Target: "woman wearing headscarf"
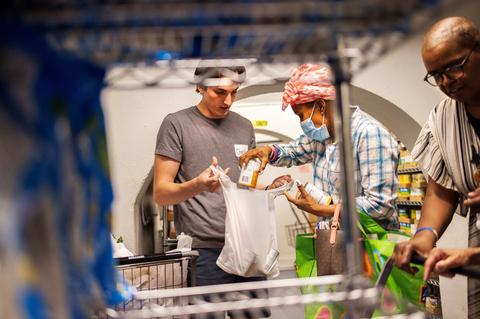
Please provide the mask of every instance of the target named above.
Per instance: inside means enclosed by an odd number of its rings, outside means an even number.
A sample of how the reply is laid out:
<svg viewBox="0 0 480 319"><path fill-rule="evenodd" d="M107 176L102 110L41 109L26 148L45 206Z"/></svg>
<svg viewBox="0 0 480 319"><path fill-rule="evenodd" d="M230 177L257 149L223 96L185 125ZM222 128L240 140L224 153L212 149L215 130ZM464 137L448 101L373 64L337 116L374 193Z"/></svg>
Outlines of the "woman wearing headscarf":
<svg viewBox="0 0 480 319"><path fill-rule="evenodd" d="M300 121L300 125L304 133L295 140L287 144L274 144L253 149L248 151L240 157L240 166L244 165L252 158L258 157L262 162L261 171L268 164L275 166L289 167L311 163L313 167L313 184L332 197L333 203L326 205L320 204L306 192L303 186L299 186L300 195L295 198L286 193L287 199L301 209L317 216L322 220L331 218L339 202L340 180L339 152L334 133L334 112L335 88L332 84L331 70L326 65L304 64L292 71L290 79L286 82L282 102L282 109L285 110L289 105ZM356 207L369 215L386 229L399 229L398 216L395 203L398 180L396 173L398 161L398 151L397 142L383 126L360 110L359 106L351 106L351 125L354 167L354 180Z"/></svg>

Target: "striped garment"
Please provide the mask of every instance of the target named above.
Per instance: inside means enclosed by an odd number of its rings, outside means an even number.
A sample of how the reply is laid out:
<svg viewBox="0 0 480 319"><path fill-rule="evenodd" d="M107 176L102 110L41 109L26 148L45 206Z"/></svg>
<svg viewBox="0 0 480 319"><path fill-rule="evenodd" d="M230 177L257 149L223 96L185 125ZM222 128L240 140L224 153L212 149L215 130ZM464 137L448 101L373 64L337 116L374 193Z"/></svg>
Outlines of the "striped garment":
<svg viewBox="0 0 480 319"><path fill-rule="evenodd" d="M474 174L477 169L477 165L471 161L480 152L480 141L469 121L464 104L448 98L438 104L432 111L419 136L412 152L413 159L418 161L422 167L423 173L445 188L458 192L460 196L460 206L459 215L466 216L469 211L468 208L463 206L463 201L469 192L475 190L477 186L474 180ZM480 281L468 279L468 318L480 318ZM480 233L476 226L477 212L470 212L469 221L469 247L478 247L480 243Z"/></svg>
<svg viewBox="0 0 480 319"><path fill-rule="evenodd" d="M365 212L371 216L384 227L388 229L399 229L398 215L395 203L398 180L396 173L398 162L398 149L397 142L383 126L356 107L352 107L352 141L355 172L355 192L357 208ZM295 166L307 163L312 163L314 170L314 184L324 191L330 194L335 202L339 202L340 182L340 165L337 145L329 140L325 142L317 142L302 134L300 137L288 144L277 144L272 146L276 148L276 156L269 161L272 166Z"/></svg>

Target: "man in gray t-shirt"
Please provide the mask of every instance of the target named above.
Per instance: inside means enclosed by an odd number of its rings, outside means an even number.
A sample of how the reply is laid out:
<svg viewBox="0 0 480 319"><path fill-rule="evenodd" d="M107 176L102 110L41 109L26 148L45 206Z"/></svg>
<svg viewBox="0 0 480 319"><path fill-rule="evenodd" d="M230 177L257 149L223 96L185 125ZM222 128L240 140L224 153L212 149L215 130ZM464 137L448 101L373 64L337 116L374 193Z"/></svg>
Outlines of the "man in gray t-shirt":
<svg viewBox="0 0 480 319"><path fill-rule="evenodd" d="M221 190L217 190L218 181L208 166L212 164L212 156L216 156L219 160L219 165L224 168L230 167L229 176L234 181L238 180L240 171L238 167L238 149L248 150L255 147L255 142L252 124L246 119L235 113L230 112L220 119L208 117L208 113L203 115L200 102L198 106L194 106L166 116L158 132L156 150L155 181L155 194L157 201L162 204L176 204L174 209L175 226L178 233L183 232L193 237L193 248L222 248L224 244L225 220L226 207ZM176 185L165 185L166 182L170 184L171 178Z"/></svg>
<svg viewBox="0 0 480 319"><path fill-rule="evenodd" d="M197 86L197 91L203 96L198 104L167 116L162 123L158 133L155 155L154 174L154 191L155 201L160 205L175 205L174 217L177 233L183 232L193 237L193 248L200 252L197 262L196 277L196 285L206 285L258 280L264 280L264 277L245 278L226 273L215 264L224 244L226 207L219 183L219 176L214 174L209 167L217 164L223 168L230 168L229 175L233 181L237 181L239 176L238 158L245 151L255 147L254 131L250 121L229 110L234 100L240 83L245 74L245 67L223 68L199 68L195 72L196 76L202 77L207 80Z"/></svg>

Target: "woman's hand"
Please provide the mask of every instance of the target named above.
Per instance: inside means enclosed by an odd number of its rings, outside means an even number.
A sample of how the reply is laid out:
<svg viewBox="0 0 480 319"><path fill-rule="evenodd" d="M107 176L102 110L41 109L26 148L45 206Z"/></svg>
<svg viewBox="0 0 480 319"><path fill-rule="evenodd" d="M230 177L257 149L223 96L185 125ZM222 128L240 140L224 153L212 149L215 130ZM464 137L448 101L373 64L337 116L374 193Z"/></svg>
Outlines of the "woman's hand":
<svg viewBox="0 0 480 319"><path fill-rule="evenodd" d="M292 197L289 193L285 192L284 194L288 201L295 205L300 209L318 216L323 216L321 212L323 207L310 195L306 191L303 185L298 185L299 192L296 198Z"/></svg>
<svg viewBox="0 0 480 319"><path fill-rule="evenodd" d="M257 148L251 149L246 152L240 156L239 161L239 166L242 167L248 163L251 159L256 158L260 159L261 161L260 172L263 171L268 163L271 150L271 146L263 146Z"/></svg>

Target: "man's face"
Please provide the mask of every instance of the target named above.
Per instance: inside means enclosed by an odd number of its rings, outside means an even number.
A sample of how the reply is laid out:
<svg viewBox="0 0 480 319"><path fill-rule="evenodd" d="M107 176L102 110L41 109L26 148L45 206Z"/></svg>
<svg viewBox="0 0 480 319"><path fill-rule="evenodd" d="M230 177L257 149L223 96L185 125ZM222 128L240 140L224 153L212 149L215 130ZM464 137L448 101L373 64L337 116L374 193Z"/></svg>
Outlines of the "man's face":
<svg viewBox="0 0 480 319"><path fill-rule="evenodd" d="M238 84L230 84L232 85L219 86L215 86L205 87L199 88L200 92L203 96L202 99L202 103L205 107L206 116L210 118L218 119L225 118L228 114L230 108L235 99L239 86Z"/></svg>
<svg viewBox="0 0 480 319"><path fill-rule="evenodd" d="M424 50L422 53L424 64L429 74L434 74L437 72L441 72L452 66L457 66L463 63L463 72L457 77L451 77L443 75L438 85L441 90L448 96L458 101L466 103L478 103L480 100L480 56L479 52L470 48L462 48L454 41L448 41L436 46L431 50Z"/></svg>

